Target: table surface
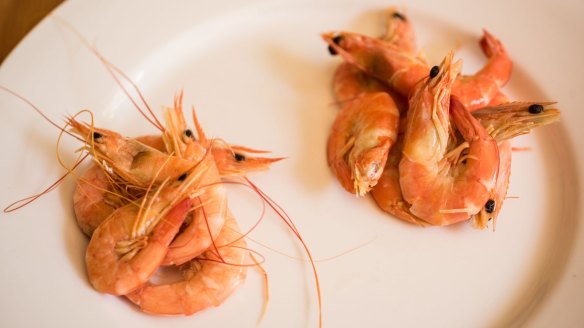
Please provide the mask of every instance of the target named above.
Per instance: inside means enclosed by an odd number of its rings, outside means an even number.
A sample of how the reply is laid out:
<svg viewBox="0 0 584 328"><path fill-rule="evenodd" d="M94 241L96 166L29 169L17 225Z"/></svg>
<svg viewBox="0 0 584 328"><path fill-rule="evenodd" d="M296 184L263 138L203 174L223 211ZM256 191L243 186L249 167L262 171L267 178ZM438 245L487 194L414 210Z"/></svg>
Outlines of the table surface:
<svg viewBox="0 0 584 328"><path fill-rule="evenodd" d="M0 65L11 51L33 27L64 0L0 0Z"/></svg>

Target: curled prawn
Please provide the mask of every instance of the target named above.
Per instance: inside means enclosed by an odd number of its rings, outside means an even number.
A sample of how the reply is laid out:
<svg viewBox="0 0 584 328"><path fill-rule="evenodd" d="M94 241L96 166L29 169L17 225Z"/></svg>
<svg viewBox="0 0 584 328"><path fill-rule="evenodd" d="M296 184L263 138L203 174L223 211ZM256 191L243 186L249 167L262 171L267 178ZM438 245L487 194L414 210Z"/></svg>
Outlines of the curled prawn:
<svg viewBox="0 0 584 328"><path fill-rule="evenodd" d="M381 92L377 93L366 93L362 94L347 104L346 108L339 112L332 126L327 145L327 157L329 165L336 176L346 190L361 196L368 192L377 182L383 170L390 148L395 142L397 138L397 131L399 120L399 112L393 100L387 93Z"/></svg>
<svg viewBox="0 0 584 328"><path fill-rule="evenodd" d="M154 192L148 193L144 196L139 207L133 202L118 209L113 213L94 231L86 251L86 264L89 280L96 290L116 295L123 295L137 288L148 280L162 262L168 251L168 247L178 231L191 208L192 199L198 195L202 178L206 173L210 160L202 160L193 169L183 173L179 178L173 181L166 179Z"/></svg>
<svg viewBox="0 0 584 328"><path fill-rule="evenodd" d="M447 225L462 221L479 212L493 193L499 163L497 143L469 112L454 97L450 100L450 90L459 71L460 63L452 64L452 52L443 61L437 76L430 76L417 86L410 100L410 106L407 117L402 158L399 165L400 183L404 199L411 204L410 211L418 217L434 225ZM448 150L450 117L465 141L454 149Z"/></svg>
<svg viewBox="0 0 584 328"><path fill-rule="evenodd" d="M165 315L190 315L209 307L219 305L244 281L247 269L246 262L248 255L245 242L232 214L228 212L225 224L215 241L217 248L207 250L202 256L187 263L182 266L184 278L176 283L157 285L149 282L138 289L126 295L128 299L140 307L143 312Z"/></svg>
<svg viewBox="0 0 584 328"><path fill-rule="evenodd" d="M478 228L485 228L489 220L495 222L505 199L509 182L512 154L510 139L523 134L529 133L532 129L557 122L560 116L560 111L550 106L554 103L512 102L489 107L472 112L472 114L498 143L499 157L499 166L492 202L485 205L478 214L472 217L473 224ZM398 140L389 153L385 168L376 186L371 190L371 194L380 208L386 212L402 220L422 226L426 226L430 224L409 211L411 206L403 197L400 184L399 165L402 157L403 141L403 136L399 135ZM499 101L506 101L506 97L501 97Z"/></svg>

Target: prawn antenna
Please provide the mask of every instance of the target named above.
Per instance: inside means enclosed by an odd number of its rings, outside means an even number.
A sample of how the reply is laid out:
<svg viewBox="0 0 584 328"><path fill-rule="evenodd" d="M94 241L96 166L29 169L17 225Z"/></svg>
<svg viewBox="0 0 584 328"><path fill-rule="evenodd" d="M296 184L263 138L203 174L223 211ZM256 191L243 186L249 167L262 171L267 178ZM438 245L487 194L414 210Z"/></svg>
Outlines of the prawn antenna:
<svg viewBox="0 0 584 328"><path fill-rule="evenodd" d="M148 122L161 131L164 131L164 128L152 110L141 91L134 81L127 76L122 70L108 60L97 50L95 46L91 45L87 39L74 27L67 21L61 17L53 14L53 18L76 36L84 46L85 46L97 57L107 70L116 83L139 112ZM143 110L135 99L130 94L128 90L123 83L118 77L118 75L130 85L138 95L140 100L147 109Z"/></svg>
<svg viewBox="0 0 584 328"><path fill-rule="evenodd" d="M25 103L29 106L45 119L48 122L55 127L61 131L78 140L82 142L85 142L85 140L73 134L57 124L52 120L45 114L35 105L29 100L23 96L12 90L8 88L1 85L0 84L0 89L14 96L19 99Z"/></svg>
<svg viewBox="0 0 584 328"><path fill-rule="evenodd" d="M306 243L301 236L293 222L285 210L266 194L256 185L248 178L244 176L245 181L249 184L252 188L268 205L288 226L293 232L302 245L310 261L315 281L315 285L317 290L317 296L319 311L319 327L322 327L322 301L320 283L316 267L315 262L309 249Z"/></svg>
<svg viewBox="0 0 584 328"><path fill-rule="evenodd" d="M56 181L47 188L41 192L32 196L30 196L12 203L3 209L3 213L9 213L15 211L31 203L37 199L47 194L59 186L60 183L69 175L71 171L78 167L90 154L85 154L80 160L75 163L71 170L67 172Z"/></svg>

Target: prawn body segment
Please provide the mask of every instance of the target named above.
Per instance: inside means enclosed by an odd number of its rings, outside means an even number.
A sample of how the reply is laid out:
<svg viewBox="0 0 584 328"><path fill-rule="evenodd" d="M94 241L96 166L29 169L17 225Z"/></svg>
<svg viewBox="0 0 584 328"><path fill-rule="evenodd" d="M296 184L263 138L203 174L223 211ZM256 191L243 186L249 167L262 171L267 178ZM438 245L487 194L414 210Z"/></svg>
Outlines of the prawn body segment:
<svg viewBox="0 0 584 328"><path fill-rule="evenodd" d="M399 120L399 113L393 99L386 93L365 93L348 103L338 114L333 124L327 145L327 157L329 165L335 175L347 191L361 196L368 192L377 182L383 170L389 150L397 138L397 131Z"/></svg>
<svg viewBox="0 0 584 328"><path fill-rule="evenodd" d="M401 159L401 155L403 148L403 138L398 138L397 142L390 151L385 167L377 185L371 190L371 194L375 201L382 210L404 221L422 226L427 226L429 224L411 213L409 209L411 205L404 200L401 190L400 184L399 163Z"/></svg>
<svg viewBox="0 0 584 328"><path fill-rule="evenodd" d="M207 250L202 256L183 265L184 273L184 279L178 282L170 284L158 285L147 283L140 288L126 295L128 299L140 307L143 312L162 315L190 315L210 307L219 305L241 285L245 279L247 270L246 262L248 258L247 246L232 214L228 213L225 224L215 241L218 253L213 249Z"/></svg>
<svg viewBox="0 0 584 328"><path fill-rule="evenodd" d="M89 243L86 253L86 263L87 271L90 282L98 291L115 295L124 295L143 285L154 273L160 265L166 254L168 245L178 231L190 208L191 202L189 197L175 206L155 228L151 234L138 239L132 238L132 229L140 209L133 204L129 204L118 209L104 222L96 229ZM120 242L126 242L138 244L138 249L132 256L124 256L115 250L120 248Z"/></svg>
<svg viewBox="0 0 584 328"><path fill-rule="evenodd" d="M125 204L124 200L109 193L111 186L106 175L100 166L94 164L82 174L78 182L73 196L74 210L78 225L87 236L91 236L96 228L118 208Z"/></svg>
<svg viewBox="0 0 584 328"><path fill-rule="evenodd" d="M484 34L479 43L483 52L488 58L487 63L477 72L471 76L461 76L455 83L453 87L453 92L462 104L470 111L489 105L498 94L500 89L507 84L512 72L512 62L507 54L505 49L500 41L484 29Z"/></svg>

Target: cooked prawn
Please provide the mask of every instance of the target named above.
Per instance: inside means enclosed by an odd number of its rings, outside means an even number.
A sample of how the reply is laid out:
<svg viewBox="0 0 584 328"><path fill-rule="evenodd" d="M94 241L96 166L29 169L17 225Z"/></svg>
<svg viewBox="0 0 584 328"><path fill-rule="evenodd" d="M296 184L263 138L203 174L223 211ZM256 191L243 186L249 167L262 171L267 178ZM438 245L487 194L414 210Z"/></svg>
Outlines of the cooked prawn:
<svg viewBox="0 0 584 328"><path fill-rule="evenodd" d="M86 264L89 280L96 290L116 295L123 295L137 288L147 281L159 266L166 255L168 250L168 246L178 231L191 207L191 198L197 196L197 190L200 186L201 177L205 175L208 162L203 161L193 169L183 174L176 180L171 182L167 179L156 190L153 194L147 194L142 201L142 206L130 203L118 209L113 213L94 231L86 251Z"/></svg>
<svg viewBox="0 0 584 328"><path fill-rule="evenodd" d="M438 70L437 66L431 68L419 57L388 44L383 41L360 34L347 32L339 33L326 33L322 35L323 39L346 61L358 67L369 74L379 79L403 95L408 96L418 82L428 75L433 70ZM461 99L468 110L484 107L498 94L499 90L508 80L511 74L512 64L501 42L485 30L480 42L481 46L488 58L487 64L480 70L472 76L460 77L453 87L452 93Z"/></svg>
<svg viewBox="0 0 584 328"><path fill-rule="evenodd" d="M327 157L329 165L336 176L346 190L359 196L365 195L376 183L382 172L390 148L395 142L397 138L397 131L399 120L399 112L393 100L387 93L381 92L377 93L366 93L362 94L348 104L346 108L339 112L332 126L327 145Z"/></svg>
<svg viewBox="0 0 584 328"><path fill-rule="evenodd" d="M472 114L485 128L498 143L499 155L499 165L495 191L491 202L487 202L478 215L472 217L474 226L483 229L491 218L495 222L505 198L509 181L511 160L511 150L510 139L518 135L527 133L534 128L553 123L559 119L559 110L549 107L552 103L515 102L487 108L475 111ZM402 220L423 226L430 224L410 212L411 205L403 199L400 183L398 167L402 157L403 138L400 134L397 142L390 151L386 165L377 185L371 190L371 194L380 208L386 212ZM543 106L545 110L538 113L534 109L530 115L525 115L533 105ZM499 99L505 102L506 98L501 95ZM541 120L538 115L544 116Z"/></svg>
<svg viewBox="0 0 584 328"><path fill-rule="evenodd" d="M218 250L210 249L200 257L191 261L183 266L184 274L184 279L178 282L170 284L156 285L149 282L140 288L126 295L128 299L139 306L141 310L148 313L166 315L189 315L212 306L218 306L244 281L247 269L246 262L248 255L245 242L232 214L228 212L225 224L221 232L215 241Z"/></svg>
<svg viewBox="0 0 584 328"><path fill-rule="evenodd" d="M96 162L104 165L106 170L112 170L131 186L144 188L150 185L153 181L158 184L168 178L175 179L194 166L192 162L176 156L168 155L131 138L127 138L113 131L94 127L80 122L71 117L68 122L71 126L73 132L86 140L85 149L92 155Z"/></svg>
<svg viewBox="0 0 584 328"><path fill-rule="evenodd" d="M434 225L448 225L464 220L479 212L493 193L499 164L497 143L487 132L455 98L450 99L450 90L459 71L459 63L452 64L452 52L442 62L437 75L426 79L416 87L410 100L410 106L406 120L406 128L402 158L399 165L400 183L404 199L411 204L410 211L418 217ZM466 141L454 149L448 152L450 116Z"/></svg>
<svg viewBox="0 0 584 328"><path fill-rule="evenodd" d="M333 91L337 102L342 105L347 101L353 99L363 92L388 92L396 102L401 113L407 106L407 100L403 101L400 96L385 84L349 62L343 62L338 66L333 78ZM408 18L394 7L391 7L385 11L386 21L386 33L379 38L396 48L407 53L415 54L417 50L415 38L415 34ZM330 46L331 53L334 53L334 49Z"/></svg>
<svg viewBox="0 0 584 328"><path fill-rule="evenodd" d="M506 196L509 182L512 158L512 149L510 139L520 135L529 133L534 128L554 123L558 121L560 116L559 110L549 107L555 103L548 102L538 103L532 102L511 102L476 110L473 114L489 133L498 142L499 154L499 166L494 196L477 215L473 217L473 222L477 227L482 228L486 227L488 221L492 219L494 228L499 213L501 209ZM499 95L497 102L506 102L507 98L503 95Z"/></svg>

